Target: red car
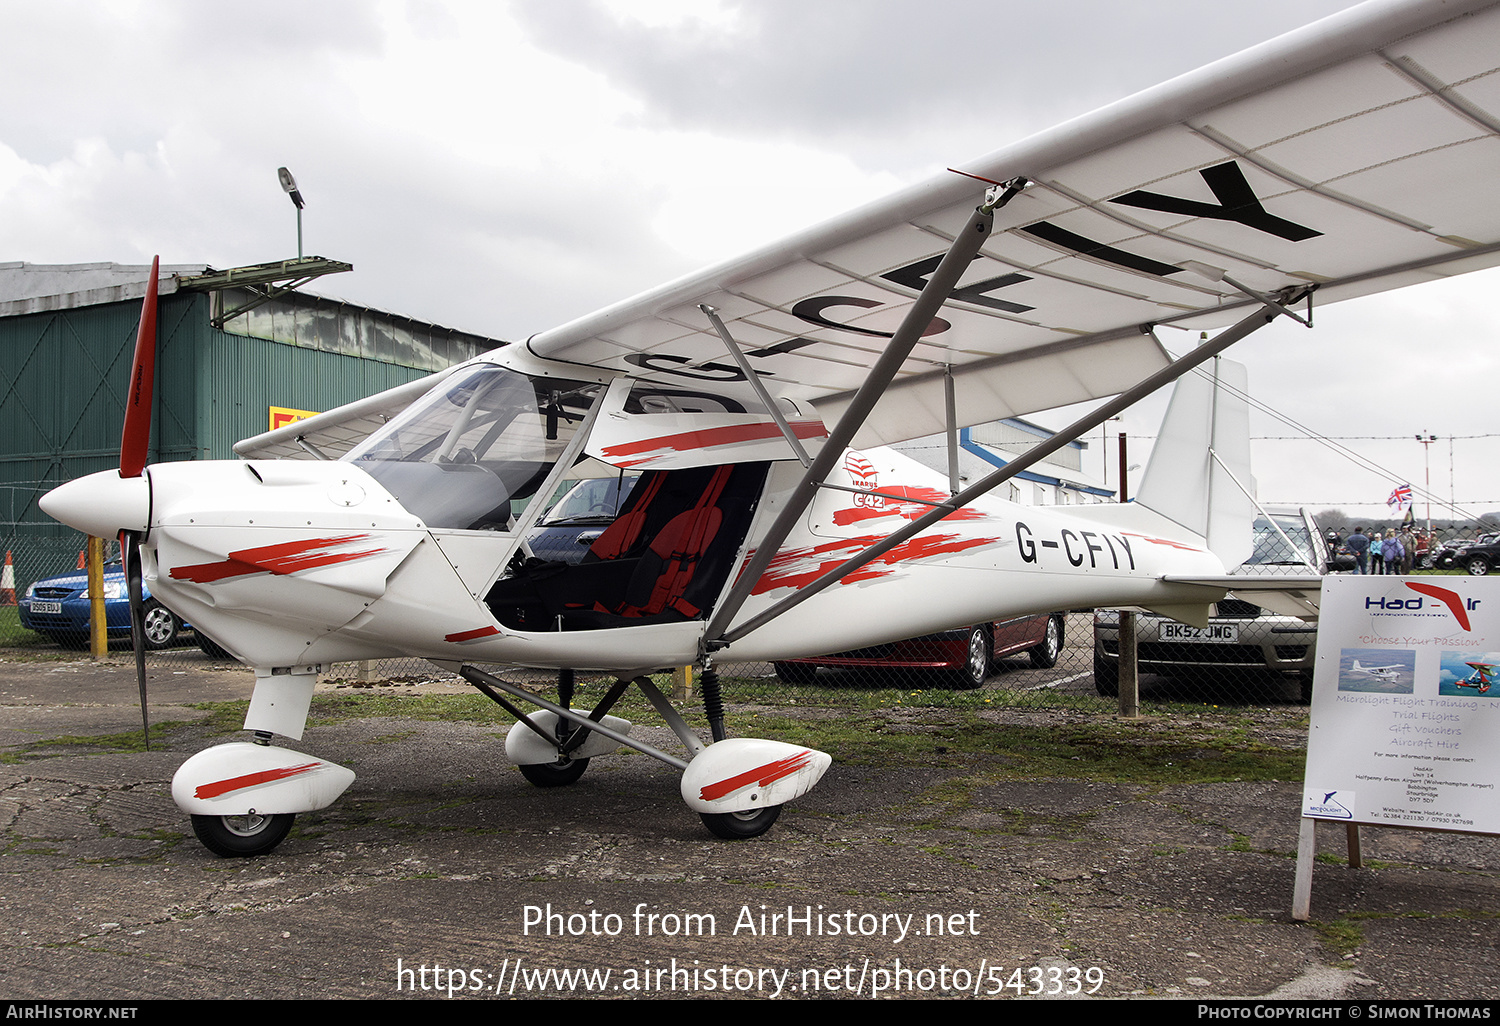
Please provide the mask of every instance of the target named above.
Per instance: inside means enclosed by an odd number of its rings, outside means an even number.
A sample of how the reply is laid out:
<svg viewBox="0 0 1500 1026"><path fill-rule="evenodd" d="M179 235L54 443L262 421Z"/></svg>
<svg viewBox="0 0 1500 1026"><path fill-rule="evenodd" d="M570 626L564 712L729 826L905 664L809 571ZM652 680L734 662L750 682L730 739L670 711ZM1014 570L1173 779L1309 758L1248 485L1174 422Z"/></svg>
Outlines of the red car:
<svg viewBox="0 0 1500 1026"><path fill-rule="evenodd" d="M775 662L774 668L781 681L796 684L813 683L818 668L939 672L950 686L968 689L981 687L998 659L1025 651L1034 667L1047 668L1055 665L1064 643L1064 617L1060 612L974 626L874 647L816 657Z"/></svg>

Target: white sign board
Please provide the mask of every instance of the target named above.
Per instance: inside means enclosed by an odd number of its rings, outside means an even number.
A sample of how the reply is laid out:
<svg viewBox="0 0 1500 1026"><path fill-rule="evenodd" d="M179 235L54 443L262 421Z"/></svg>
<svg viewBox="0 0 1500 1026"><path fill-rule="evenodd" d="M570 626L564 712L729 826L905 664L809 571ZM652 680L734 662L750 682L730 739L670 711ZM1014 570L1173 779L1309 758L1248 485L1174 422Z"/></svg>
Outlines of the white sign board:
<svg viewBox="0 0 1500 1026"><path fill-rule="evenodd" d="M1500 833L1500 808L1495 784L1500 780L1500 579L1435 575L1414 577L1341 575L1326 577L1323 583L1304 795L1303 816L1377 824Z"/></svg>

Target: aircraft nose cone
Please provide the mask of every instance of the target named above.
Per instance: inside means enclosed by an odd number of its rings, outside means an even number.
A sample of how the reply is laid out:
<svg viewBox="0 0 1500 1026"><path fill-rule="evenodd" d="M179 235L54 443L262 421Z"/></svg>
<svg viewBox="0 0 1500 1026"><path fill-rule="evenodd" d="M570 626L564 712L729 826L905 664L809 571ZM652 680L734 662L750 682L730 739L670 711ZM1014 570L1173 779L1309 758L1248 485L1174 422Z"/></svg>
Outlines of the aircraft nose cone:
<svg viewBox="0 0 1500 1026"><path fill-rule="evenodd" d="M151 498L150 484L146 477L122 478L118 471L111 470L93 474L64 484L47 493L39 502L40 508L51 517L91 536L109 538L122 530L145 531L149 523Z"/></svg>

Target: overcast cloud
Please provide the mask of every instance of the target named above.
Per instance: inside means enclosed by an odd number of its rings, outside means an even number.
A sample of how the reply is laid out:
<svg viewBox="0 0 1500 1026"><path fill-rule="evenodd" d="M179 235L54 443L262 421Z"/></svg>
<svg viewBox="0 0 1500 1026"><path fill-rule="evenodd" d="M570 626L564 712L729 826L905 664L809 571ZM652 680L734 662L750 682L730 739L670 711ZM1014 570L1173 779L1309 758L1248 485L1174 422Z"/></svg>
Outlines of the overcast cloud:
<svg viewBox="0 0 1500 1026"><path fill-rule="evenodd" d="M499 338L519 339L713 261L729 257L1019 138L1343 8L1342 0L1213 5L1177 0L1124 4L1086 0L1010 6L955 0L756 0L752 2L555 0L533 3L350 2L206 4L175 0L107 3L1 1L0 82L0 259L48 263L165 261L233 266L287 257L296 251L295 213L276 183L276 167L290 166L306 198L306 251L353 262L356 272L319 283L315 290ZM1484 392L1470 392L1495 372L1493 273L1319 311L1317 331L1276 326L1237 348L1260 398L1332 435L1482 435L1493 421ZM1257 445L1262 497L1328 506L1383 501L1391 483L1297 445ZM1495 443L1456 442L1459 500L1500 509ZM1414 441L1366 446L1396 476L1421 484L1422 450ZM1447 496L1446 443L1434 452L1436 490ZM1152 433L1156 422L1143 414L1126 422L1131 432ZM1256 434L1287 434L1281 426L1257 422Z"/></svg>

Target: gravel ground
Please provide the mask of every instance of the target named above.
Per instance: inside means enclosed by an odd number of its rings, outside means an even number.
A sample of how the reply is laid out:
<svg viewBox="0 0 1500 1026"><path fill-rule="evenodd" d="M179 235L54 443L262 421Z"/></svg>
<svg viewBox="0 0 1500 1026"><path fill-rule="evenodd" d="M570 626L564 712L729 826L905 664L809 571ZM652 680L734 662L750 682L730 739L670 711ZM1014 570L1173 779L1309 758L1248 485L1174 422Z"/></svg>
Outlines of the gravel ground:
<svg viewBox="0 0 1500 1026"><path fill-rule="evenodd" d="M221 860L200 847L167 793L171 774L188 755L220 740L201 704L249 697L249 673L192 667L153 670L152 721L180 723L147 752L121 750L97 739L139 728L132 668L125 662L0 663L0 995L10 999L573 997L1095 996L1485 999L1500 993L1500 852L1491 838L1367 829L1363 870L1343 866L1343 830L1320 826L1311 924L1290 920L1300 781L1162 785L1070 779L1004 780L984 760L933 747L932 765L882 765L879 737L860 760L836 764L818 788L788 808L774 831L752 842L715 842L681 803L672 769L632 753L600 757L572 788L535 790L504 760L496 725L380 715L312 726L298 748L352 766L360 777L333 808L300 817L291 837L269 857ZM1249 738L1286 747L1302 740L1284 711L1239 715ZM906 709L887 716L887 731L921 737L938 710ZM990 712L1003 725L1066 727L1078 714ZM461 684L406 681L377 691L460 692ZM1152 723L1191 738L1202 722L1185 717ZM667 748L671 735L646 723L644 739ZM756 710L730 706L731 730Z"/></svg>

